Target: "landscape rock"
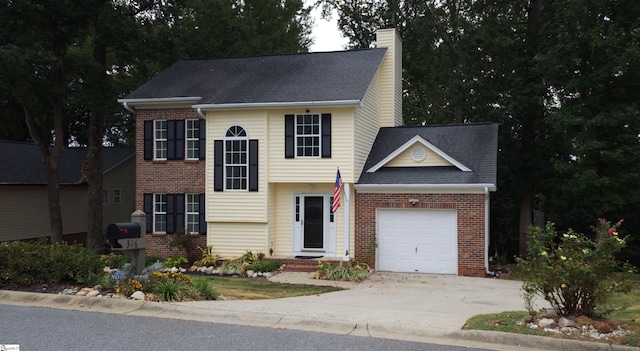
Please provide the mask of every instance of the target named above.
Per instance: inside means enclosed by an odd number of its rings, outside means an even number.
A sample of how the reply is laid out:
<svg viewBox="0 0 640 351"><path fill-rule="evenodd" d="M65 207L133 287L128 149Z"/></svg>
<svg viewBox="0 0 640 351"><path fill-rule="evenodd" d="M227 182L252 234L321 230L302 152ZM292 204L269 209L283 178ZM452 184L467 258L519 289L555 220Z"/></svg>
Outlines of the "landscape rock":
<svg viewBox="0 0 640 351"><path fill-rule="evenodd" d="M87 298L88 297L96 297L100 295L100 291L96 290L93 290L86 293Z"/></svg>
<svg viewBox="0 0 640 351"><path fill-rule="evenodd" d="M564 327L575 327L576 325L576 323L572 320L565 317L561 317L558 322L559 327L563 328Z"/></svg>
<svg viewBox="0 0 640 351"><path fill-rule="evenodd" d="M557 326L557 322L556 324L555 320L548 318L543 318L538 321L538 326L542 328L556 328Z"/></svg>
<svg viewBox="0 0 640 351"><path fill-rule="evenodd" d="M131 299L138 300L143 300L145 299L145 295L144 292L140 291L135 291L130 297Z"/></svg>

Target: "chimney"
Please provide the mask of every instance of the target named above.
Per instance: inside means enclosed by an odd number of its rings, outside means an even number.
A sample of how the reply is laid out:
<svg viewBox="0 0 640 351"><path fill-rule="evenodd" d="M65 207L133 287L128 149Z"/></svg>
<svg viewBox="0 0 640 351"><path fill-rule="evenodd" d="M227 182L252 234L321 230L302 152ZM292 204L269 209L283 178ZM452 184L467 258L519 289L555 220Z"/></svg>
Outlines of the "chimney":
<svg viewBox="0 0 640 351"><path fill-rule="evenodd" d="M402 41L394 26L386 26L377 30L376 37L377 47L382 48L387 48L386 54L382 62L379 73L379 108L380 114L379 119L380 123L380 127L390 127L403 125L402 108Z"/></svg>

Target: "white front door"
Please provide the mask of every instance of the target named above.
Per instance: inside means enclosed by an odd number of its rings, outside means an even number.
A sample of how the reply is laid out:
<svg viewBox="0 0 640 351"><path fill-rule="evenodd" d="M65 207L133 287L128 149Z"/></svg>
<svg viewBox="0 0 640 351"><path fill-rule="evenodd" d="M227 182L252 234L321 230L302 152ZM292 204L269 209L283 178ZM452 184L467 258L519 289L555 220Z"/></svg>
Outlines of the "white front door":
<svg viewBox="0 0 640 351"><path fill-rule="evenodd" d="M320 253L333 254L335 251L335 221L334 216L330 211L331 206L330 201L331 199L330 194L319 193L321 194L294 194L293 232L293 250L295 255L303 255L306 253Z"/></svg>
<svg viewBox="0 0 640 351"><path fill-rule="evenodd" d="M378 269L382 271L457 274L457 211L445 210L383 209L378 209L377 213L378 235Z"/></svg>

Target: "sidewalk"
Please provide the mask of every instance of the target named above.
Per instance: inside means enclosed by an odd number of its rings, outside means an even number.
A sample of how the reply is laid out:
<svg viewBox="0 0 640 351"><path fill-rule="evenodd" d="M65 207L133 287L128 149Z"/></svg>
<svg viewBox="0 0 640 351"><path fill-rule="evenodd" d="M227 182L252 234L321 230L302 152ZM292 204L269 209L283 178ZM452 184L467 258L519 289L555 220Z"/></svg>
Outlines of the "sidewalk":
<svg viewBox="0 0 640 351"><path fill-rule="evenodd" d="M514 310L524 310L520 293L521 282L496 279L435 275L383 273L378 272L362 283L325 281L310 279L307 273L281 273L271 278L272 281L286 283L336 285L348 289L319 295L268 300L201 301L169 303L141 302L129 300L26 293L0 290L0 303L71 309L154 317L182 319L286 329L290 329L395 339L501 350L639 350L635 348L611 346L607 344L574 341L552 338L493 332L461 330L467 320L474 315Z"/></svg>

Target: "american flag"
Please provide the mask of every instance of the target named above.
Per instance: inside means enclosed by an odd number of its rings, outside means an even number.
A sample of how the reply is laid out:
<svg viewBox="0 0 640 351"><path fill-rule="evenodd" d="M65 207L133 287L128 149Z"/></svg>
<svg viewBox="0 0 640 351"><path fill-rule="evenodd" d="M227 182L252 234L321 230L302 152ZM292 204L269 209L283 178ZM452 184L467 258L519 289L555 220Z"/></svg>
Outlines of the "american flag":
<svg viewBox="0 0 640 351"><path fill-rule="evenodd" d="M339 208L341 204L341 198L340 198L342 186L343 186L343 182L341 178L339 170L337 172L335 184L333 201L332 206L332 212L336 212Z"/></svg>

